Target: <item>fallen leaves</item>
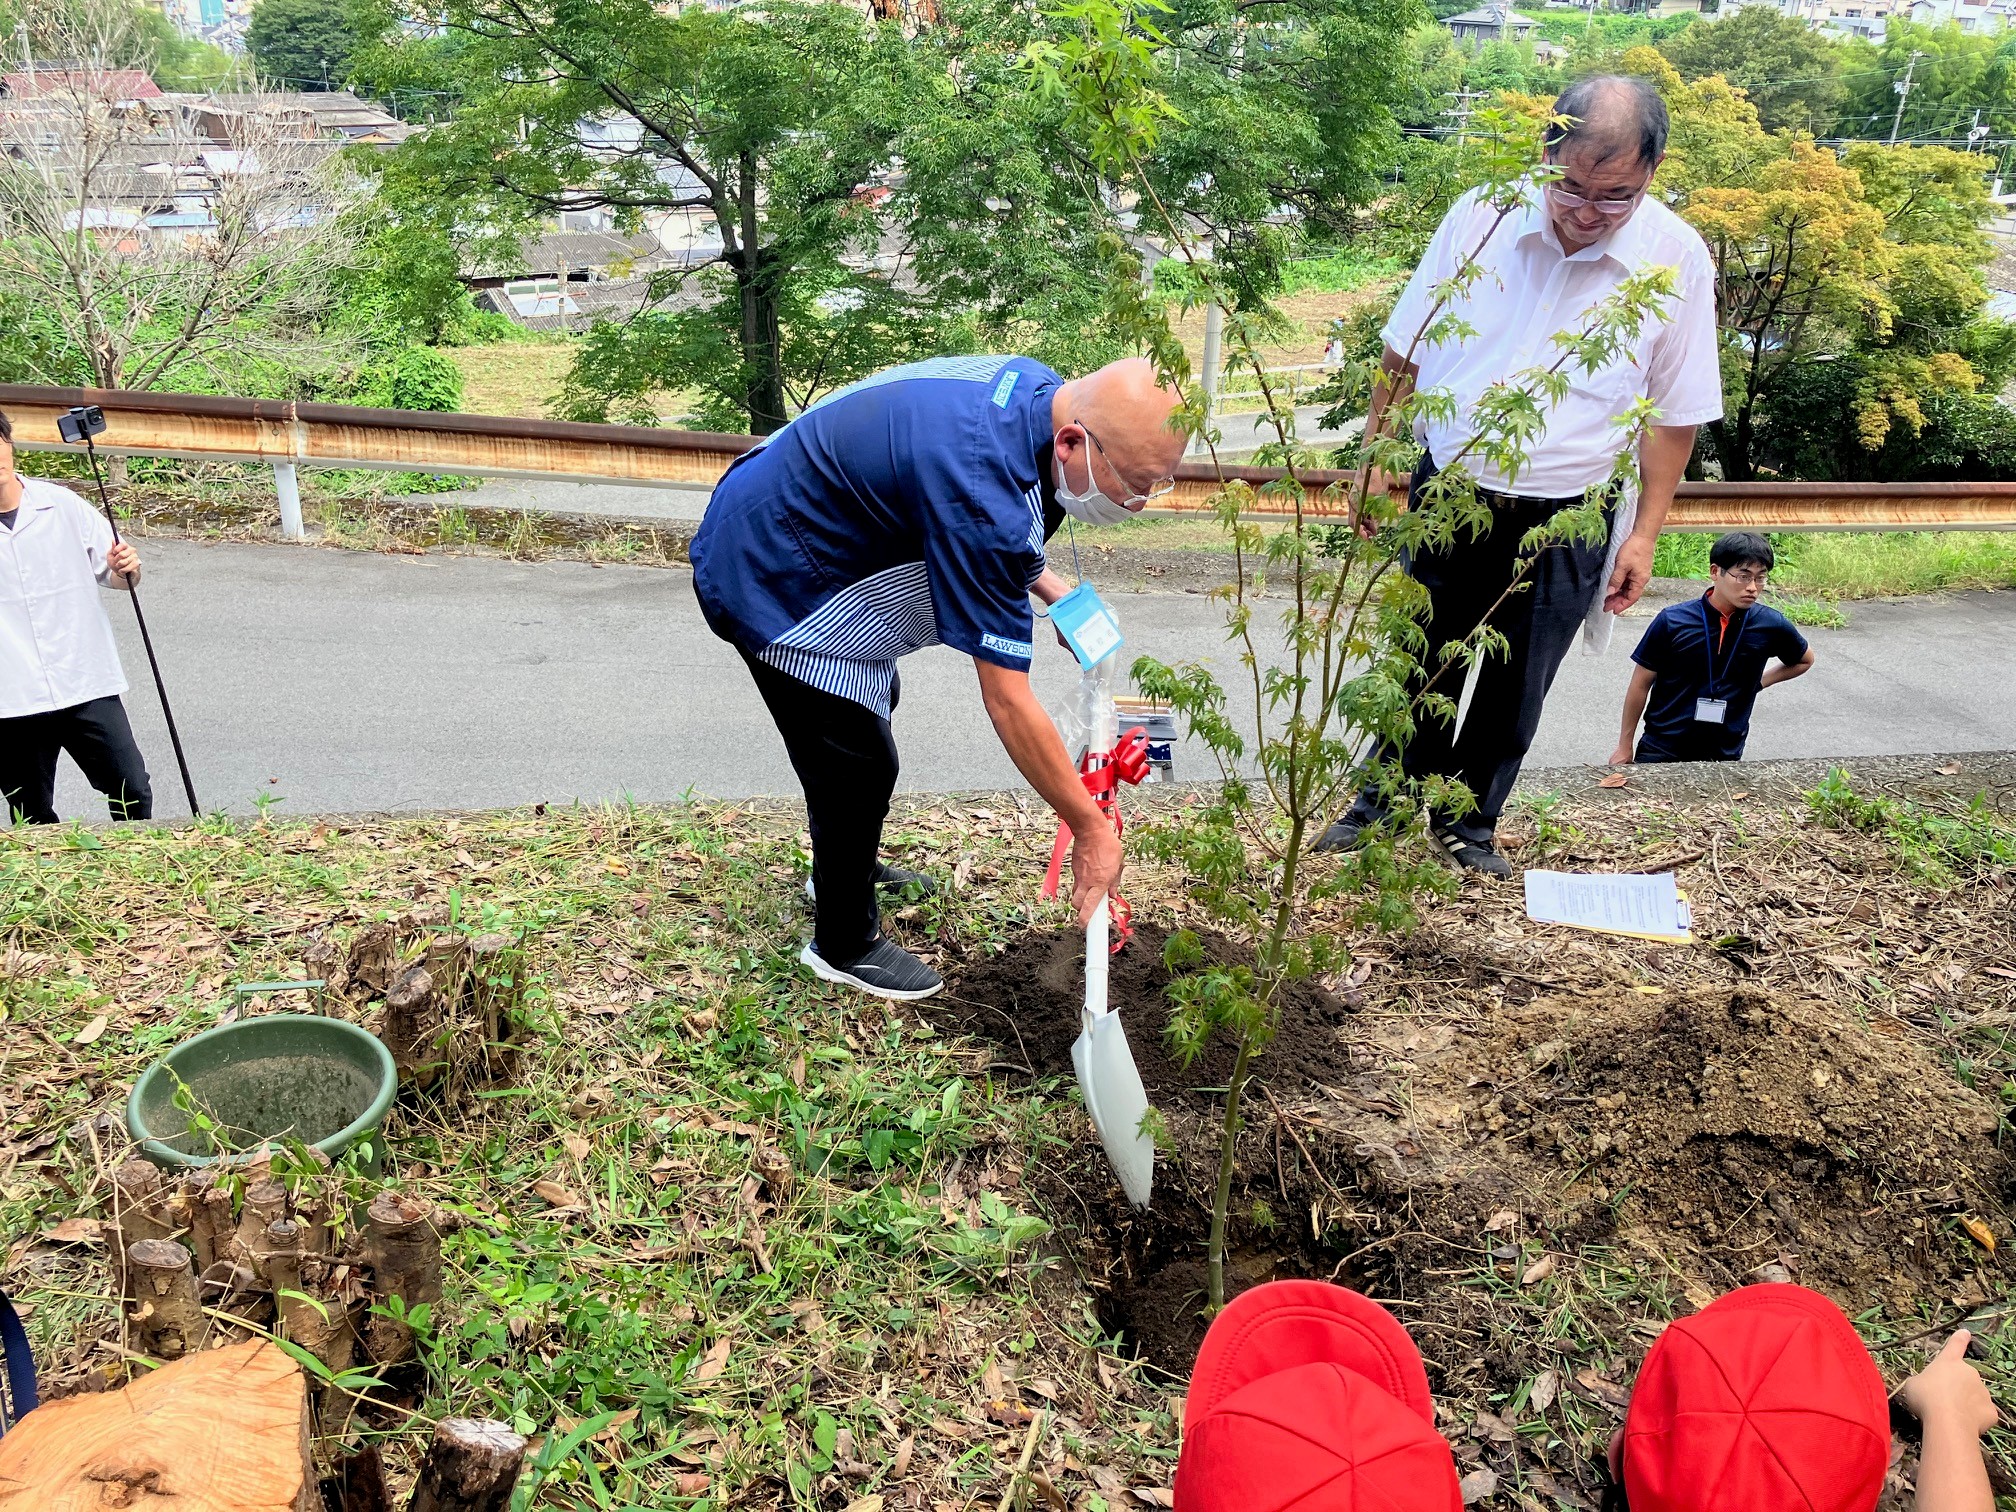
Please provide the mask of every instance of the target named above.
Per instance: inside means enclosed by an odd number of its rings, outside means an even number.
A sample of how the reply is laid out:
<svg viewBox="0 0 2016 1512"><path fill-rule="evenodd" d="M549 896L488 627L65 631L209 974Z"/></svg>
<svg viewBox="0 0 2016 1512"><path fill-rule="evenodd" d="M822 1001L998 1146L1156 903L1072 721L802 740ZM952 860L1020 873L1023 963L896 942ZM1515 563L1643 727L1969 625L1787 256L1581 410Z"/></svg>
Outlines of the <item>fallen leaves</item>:
<svg viewBox="0 0 2016 1512"><path fill-rule="evenodd" d="M1536 1413L1543 1413L1555 1402L1558 1392L1560 1379L1558 1371L1548 1367L1536 1375L1529 1390L1527 1402L1528 1409Z"/></svg>
<svg viewBox="0 0 2016 1512"><path fill-rule="evenodd" d="M109 1024L109 1015L102 1013L92 1018L71 1040L72 1044L80 1047L89 1045L97 1041L105 1032Z"/></svg>
<svg viewBox="0 0 2016 1512"><path fill-rule="evenodd" d="M1495 1471L1488 1468L1479 1468L1462 1477L1459 1490L1463 1505L1470 1506L1486 1499L1497 1491L1498 1477Z"/></svg>
<svg viewBox="0 0 2016 1512"><path fill-rule="evenodd" d="M42 1242L65 1245L100 1242L100 1225L98 1220L85 1217L73 1217L61 1221L38 1236Z"/></svg>
<svg viewBox="0 0 2016 1512"><path fill-rule="evenodd" d="M1521 1276L1521 1285L1531 1286L1552 1276L1555 1271L1556 1260L1553 1252L1545 1252L1526 1269Z"/></svg>
<svg viewBox="0 0 2016 1512"><path fill-rule="evenodd" d="M1618 789L1627 786L1630 780L1629 774L1622 772L1612 772L1600 779L1596 784L1599 788L1608 789Z"/></svg>
<svg viewBox="0 0 2016 1512"><path fill-rule="evenodd" d="M534 1194L557 1210L579 1209L585 1207L585 1200L563 1184L549 1179L538 1179L531 1184Z"/></svg>
<svg viewBox="0 0 2016 1512"><path fill-rule="evenodd" d="M1614 1415L1621 1417L1628 1406L1630 1394L1626 1388L1604 1378L1592 1368L1579 1371L1573 1379L1575 1385L1587 1395L1611 1410Z"/></svg>
<svg viewBox="0 0 2016 1512"><path fill-rule="evenodd" d="M568 1154L577 1161L585 1160L591 1152L592 1146L586 1138L571 1133L563 1136L562 1143Z"/></svg>
<svg viewBox="0 0 2016 1512"><path fill-rule="evenodd" d="M1997 1242L1994 1233L1984 1221L1971 1216L1966 1216L1961 1219L1962 1226L1969 1235L1991 1255L1996 1254Z"/></svg>
<svg viewBox="0 0 2016 1512"><path fill-rule="evenodd" d="M695 1371L693 1378L696 1382L705 1383L719 1378L725 1371L731 1347L730 1341L725 1338L719 1340L706 1351Z"/></svg>

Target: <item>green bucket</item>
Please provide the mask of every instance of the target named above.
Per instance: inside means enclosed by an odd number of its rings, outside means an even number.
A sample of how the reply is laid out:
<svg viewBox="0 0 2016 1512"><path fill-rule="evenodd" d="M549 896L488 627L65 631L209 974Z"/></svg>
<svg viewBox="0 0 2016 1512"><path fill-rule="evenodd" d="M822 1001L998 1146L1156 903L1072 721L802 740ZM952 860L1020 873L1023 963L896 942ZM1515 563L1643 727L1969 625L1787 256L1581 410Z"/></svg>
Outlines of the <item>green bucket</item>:
<svg viewBox="0 0 2016 1512"><path fill-rule="evenodd" d="M397 1092L397 1075L390 1052L373 1034L347 1021L311 1015L280 1014L245 1019L205 1031L175 1047L143 1074L128 1097L126 1127L148 1159L167 1169L185 1169L213 1164L221 1157L214 1146L221 1141L228 1156L300 1141L335 1159L379 1128ZM217 1125L215 1131L192 1132L189 1115L173 1105L179 1081L187 1086L197 1108ZM366 1168L375 1173L383 1156L380 1142L373 1138Z"/></svg>

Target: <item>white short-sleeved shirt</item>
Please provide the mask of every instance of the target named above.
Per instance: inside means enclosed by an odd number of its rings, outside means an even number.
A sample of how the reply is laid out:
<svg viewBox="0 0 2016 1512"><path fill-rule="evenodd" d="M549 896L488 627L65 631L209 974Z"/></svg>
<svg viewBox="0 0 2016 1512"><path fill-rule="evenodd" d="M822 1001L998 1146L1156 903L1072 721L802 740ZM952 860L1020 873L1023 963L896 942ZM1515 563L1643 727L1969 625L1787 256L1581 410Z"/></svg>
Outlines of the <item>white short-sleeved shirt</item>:
<svg viewBox="0 0 2016 1512"><path fill-rule="evenodd" d="M1511 210L1486 242L1483 235L1498 213L1473 190L1450 208L1384 329L1385 344L1419 364L1419 389L1447 388L1457 401L1453 421L1418 419L1415 435L1438 461L1448 461L1469 441L1473 405L1491 384L1557 360L1556 332L1583 330L1591 311L1628 277L1662 265L1677 270L1676 292L1665 300L1664 320L1647 321L1628 354L1591 375L1570 360L1570 391L1546 415L1546 431L1529 446L1527 464L1510 480L1473 453L1464 463L1485 487L1528 496L1571 499L1609 475L1624 439L1614 418L1642 396L1658 405L1660 425L1704 424L1723 414L1713 265L1701 236L1664 205L1647 197L1622 226L1581 252L1565 254L1536 185L1529 185L1524 204ZM1434 306L1435 292L1473 254L1483 271L1465 294L1444 309L1476 330L1476 336L1433 345L1415 339Z"/></svg>
<svg viewBox="0 0 2016 1512"><path fill-rule="evenodd" d="M99 589L114 586L106 557L114 541L107 521L73 491L42 479L22 478L23 493L12 528L0 524L0 718L11 718L68 708L94 699L122 694L128 688Z"/></svg>

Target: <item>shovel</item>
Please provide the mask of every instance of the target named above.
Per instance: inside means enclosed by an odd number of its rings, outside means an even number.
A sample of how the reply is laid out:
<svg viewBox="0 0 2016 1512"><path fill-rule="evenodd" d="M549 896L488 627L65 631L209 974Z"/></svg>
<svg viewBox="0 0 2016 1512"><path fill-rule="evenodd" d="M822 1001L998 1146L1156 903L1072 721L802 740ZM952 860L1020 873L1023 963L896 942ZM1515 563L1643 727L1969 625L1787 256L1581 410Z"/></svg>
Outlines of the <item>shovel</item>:
<svg viewBox="0 0 2016 1512"><path fill-rule="evenodd" d="M1086 989L1081 1034L1073 1045L1073 1063L1088 1112L1126 1195L1137 1209L1148 1208L1153 1180L1154 1141L1139 1128L1149 1104L1118 1013L1108 1009L1109 941L1109 906L1102 897L1086 930Z"/></svg>

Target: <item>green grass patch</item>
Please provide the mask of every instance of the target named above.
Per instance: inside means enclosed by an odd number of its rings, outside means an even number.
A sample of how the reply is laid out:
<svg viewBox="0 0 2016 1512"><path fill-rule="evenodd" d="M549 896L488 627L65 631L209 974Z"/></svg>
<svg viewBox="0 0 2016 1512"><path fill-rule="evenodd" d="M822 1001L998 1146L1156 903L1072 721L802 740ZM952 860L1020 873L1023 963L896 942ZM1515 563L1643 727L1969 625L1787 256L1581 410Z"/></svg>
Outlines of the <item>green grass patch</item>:
<svg viewBox="0 0 2016 1512"><path fill-rule="evenodd" d="M1772 575L1773 588L1809 599L1833 600L1912 595L1945 590L2016 588L2016 532L1801 532L1770 535L1778 561ZM1689 532L1662 535L1655 553L1654 575L1704 579L1708 577L1708 558L1714 536Z"/></svg>

